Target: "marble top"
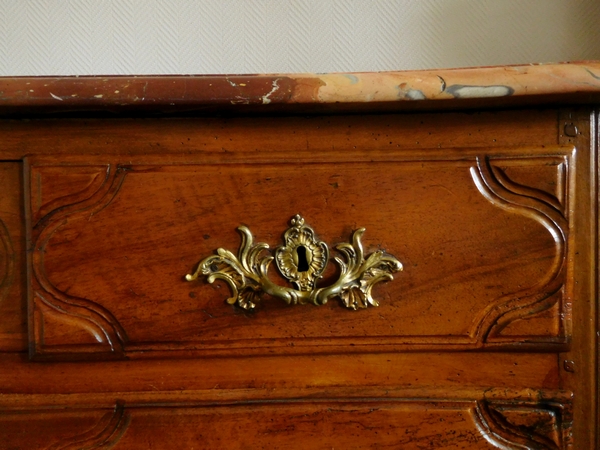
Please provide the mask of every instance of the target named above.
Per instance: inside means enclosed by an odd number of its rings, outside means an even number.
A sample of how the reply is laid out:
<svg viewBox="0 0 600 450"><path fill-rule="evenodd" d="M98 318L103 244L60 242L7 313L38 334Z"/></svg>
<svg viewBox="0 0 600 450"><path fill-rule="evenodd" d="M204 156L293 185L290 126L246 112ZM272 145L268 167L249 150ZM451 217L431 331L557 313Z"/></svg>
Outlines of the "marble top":
<svg viewBox="0 0 600 450"><path fill-rule="evenodd" d="M300 104L343 104L391 103L399 105L424 102L435 107L443 101L452 100L455 106L466 100L478 100L543 96L577 97L582 103L600 102L600 60L583 62L415 71L361 73L231 75L127 76L59 77L22 77L0 78L0 112L25 111L36 109L54 111L86 109L142 109L146 107L164 110L194 109L213 106Z"/></svg>

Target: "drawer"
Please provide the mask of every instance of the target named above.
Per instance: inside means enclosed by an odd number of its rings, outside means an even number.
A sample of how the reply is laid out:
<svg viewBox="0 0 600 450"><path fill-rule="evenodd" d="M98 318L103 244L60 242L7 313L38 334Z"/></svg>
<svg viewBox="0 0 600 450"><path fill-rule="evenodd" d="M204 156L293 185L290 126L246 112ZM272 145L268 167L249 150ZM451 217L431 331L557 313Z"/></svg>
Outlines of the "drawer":
<svg viewBox="0 0 600 450"><path fill-rule="evenodd" d="M573 287L566 274L574 269L577 160L573 146L414 152L350 152L315 155L297 153L290 158L258 154L250 161L232 156L201 161L185 156L135 162L64 159L58 164L34 158L27 159L32 257L30 310L35 337L35 356L62 357L159 351L187 351L225 354L241 350L259 353L327 352L350 348L357 350L523 348L545 350L567 348ZM298 261L298 247L305 247L304 276ZM197 271L198 278L188 282L184 277ZM198 262L213 255L199 268Z"/></svg>
<svg viewBox="0 0 600 450"><path fill-rule="evenodd" d="M597 227L597 159L590 109L577 110L512 110L492 112L253 117L97 118L4 122L6 163L0 163L0 184L13 194L0 197L0 310L11 319L0 322L0 439L17 448L168 447L179 438L180 448L378 448L593 448L590 424L595 420Z"/></svg>
<svg viewBox="0 0 600 450"><path fill-rule="evenodd" d="M424 400L408 402L398 401L353 401L291 402L274 405L252 404L241 406L222 406L210 409L189 407L139 407L125 408L122 403L109 407L54 412L42 411L27 415L16 413L0 416L0 424L11 428L14 433L5 443L18 445L23 442L20 436L29 434L28 444L40 448L50 441L52 449L103 446L131 449L171 448L173 441L183 448L194 448L199 441L204 448L219 449L271 448L278 449L332 448L426 448L430 449L453 448L483 449L502 448L506 441L518 444L523 448L556 448L571 444L568 429L547 433L559 423L568 423L570 412L556 407L543 410L527 400L517 407L501 399L490 401L451 401L437 403ZM532 422L537 433L522 436L520 431ZM440 429L439 423L450 424L446 429ZM483 435L480 430L486 430L489 434Z"/></svg>

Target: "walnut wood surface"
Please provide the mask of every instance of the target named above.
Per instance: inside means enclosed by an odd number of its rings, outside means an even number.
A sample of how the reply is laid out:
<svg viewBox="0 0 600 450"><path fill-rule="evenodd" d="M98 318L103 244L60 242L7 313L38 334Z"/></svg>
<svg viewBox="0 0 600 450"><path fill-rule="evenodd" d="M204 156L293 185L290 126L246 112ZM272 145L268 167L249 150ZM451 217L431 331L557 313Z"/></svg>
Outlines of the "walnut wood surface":
<svg viewBox="0 0 600 450"><path fill-rule="evenodd" d="M597 275L597 116L588 109L545 109L455 113L210 118L56 118L0 121L0 190L0 448L465 448L596 449L597 398L596 319ZM289 306L266 295L254 313L224 303L229 291L225 284L184 281L199 261L222 246L236 253L240 240L234 228L243 224L251 228L256 240L277 247L292 215L300 213L328 246L348 241L353 230L365 226L364 244L367 253L383 247L404 264L404 271L375 289L381 307L351 312L338 304ZM322 284L337 276L331 262ZM274 269L271 278L284 285Z"/></svg>
<svg viewBox="0 0 600 450"><path fill-rule="evenodd" d="M25 297L25 253L24 249L25 241L22 198L19 194L22 190L22 164L13 162L0 163L0 186L2 190L0 197L0 338L0 352L25 351L27 347L27 309L23 301Z"/></svg>
<svg viewBox="0 0 600 450"><path fill-rule="evenodd" d="M20 445L19 435L34 432L28 443L40 446L49 441L53 443L49 449L110 448L116 444L121 448L142 449L155 447L170 448L175 441L180 448L255 448L363 448L365 443L371 448L489 448L493 446L503 448L560 448L572 444L568 429L571 419L569 402L559 403L550 401L542 407L523 398L517 406L503 398L454 400L435 402L425 400L397 401L384 400L336 401L331 400L286 402L268 405L259 402L238 406L221 405L210 408L179 407L169 408L116 405L112 412L105 409L88 409L50 414L42 412L7 414L0 418L2 424L13 428L16 439L4 443ZM44 442L34 438L44 435ZM84 432L72 435L78 429Z"/></svg>
<svg viewBox="0 0 600 450"><path fill-rule="evenodd" d="M515 158L514 151L489 156L466 151L456 160L436 154L433 160L415 153L418 162L404 160L402 155L353 154L350 163L343 161L315 164L215 164L206 166L187 157L186 166L119 164L104 166L49 166L29 158L34 254L33 310L35 316L36 348L42 354L71 346L109 346L115 351L142 351L168 349L236 350L248 347L248 342L267 351L299 350L332 351L332 347L405 345L409 348L482 347L491 344L568 344L569 283L565 280L569 222L564 213L576 199L572 191L575 162L569 148L543 148L541 157ZM236 251L239 241L235 226L245 224L275 248L287 223L264 217L292 218L295 211L304 215L323 240L333 245L348 239L354 228L366 227L364 242L367 253L382 247L402 260L406 269L393 281L375 290L382 299L380 307L354 315L333 301L323 308L291 308L276 299L265 298L252 313L224 306L226 285L209 286L205 283L181 283L181 278L197 261L222 247ZM516 184L505 174L515 170L539 189ZM321 284L325 286L336 276L334 265L330 265ZM43 198L42 192L51 192L57 199ZM269 198L268 209L262 209L263 198ZM423 198L424 188L436 193ZM432 209L439 213L427 218Z"/></svg>

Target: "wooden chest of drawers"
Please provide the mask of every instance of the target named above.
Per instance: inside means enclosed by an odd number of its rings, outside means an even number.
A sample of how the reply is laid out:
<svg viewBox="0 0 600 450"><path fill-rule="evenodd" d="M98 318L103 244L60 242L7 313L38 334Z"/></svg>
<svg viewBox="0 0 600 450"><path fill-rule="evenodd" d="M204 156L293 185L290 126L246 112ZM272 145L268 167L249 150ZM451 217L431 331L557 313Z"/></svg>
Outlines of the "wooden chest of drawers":
<svg viewBox="0 0 600 450"><path fill-rule="evenodd" d="M485 87L447 81L452 77L470 79L474 72L456 71L440 78L455 100L414 103L393 102L362 106L354 96L345 107L314 99L327 80L266 77L217 77L5 80L8 99L1 122L0 181L0 449L142 448L485 448L572 449L597 448L597 117L594 94L556 91L539 98L512 96L516 88L506 86L499 99L463 99L470 88L499 90L497 82ZM413 89L396 82L393 87L405 93Z"/></svg>

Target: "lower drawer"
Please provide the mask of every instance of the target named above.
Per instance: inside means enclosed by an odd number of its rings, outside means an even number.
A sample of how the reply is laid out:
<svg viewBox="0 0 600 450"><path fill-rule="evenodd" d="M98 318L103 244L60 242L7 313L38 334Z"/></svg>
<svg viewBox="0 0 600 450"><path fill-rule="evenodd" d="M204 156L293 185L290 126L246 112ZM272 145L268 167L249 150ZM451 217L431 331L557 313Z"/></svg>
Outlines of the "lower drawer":
<svg viewBox="0 0 600 450"><path fill-rule="evenodd" d="M482 449L497 448L527 448L536 449L567 448L571 443L570 439L572 414L567 398L547 398L543 407L536 401L518 397L504 398L497 392L488 392L486 399L405 400L401 399L370 400L323 400L315 402L302 401L202 407L124 405L119 403L112 408L76 408L66 411L18 411L5 413L0 418L0 432L5 448L110 448L114 446L127 449L172 448L174 442L178 448L242 449L249 448L290 449L322 449L385 448L419 449L454 448Z"/></svg>

